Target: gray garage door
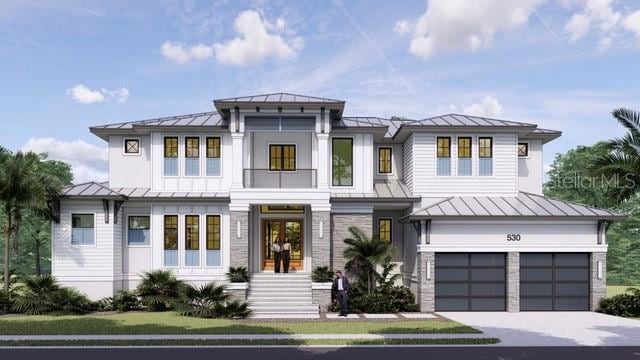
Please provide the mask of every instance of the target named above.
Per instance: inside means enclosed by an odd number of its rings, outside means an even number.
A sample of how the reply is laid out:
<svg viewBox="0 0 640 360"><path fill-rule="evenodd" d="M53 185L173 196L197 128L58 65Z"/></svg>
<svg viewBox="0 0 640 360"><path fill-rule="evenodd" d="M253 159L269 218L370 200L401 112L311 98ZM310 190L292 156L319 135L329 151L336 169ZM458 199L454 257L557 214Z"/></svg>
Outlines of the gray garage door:
<svg viewBox="0 0 640 360"><path fill-rule="evenodd" d="M505 253L441 253L436 255L435 264L435 311L504 311L506 307L506 286Z"/></svg>
<svg viewBox="0 0 640 360"><path fill-rule="evenodd" d="M590 263L590 254L576 253L521 253L520 258L520 311L588 311L590 287L589 279Z"/></svg>

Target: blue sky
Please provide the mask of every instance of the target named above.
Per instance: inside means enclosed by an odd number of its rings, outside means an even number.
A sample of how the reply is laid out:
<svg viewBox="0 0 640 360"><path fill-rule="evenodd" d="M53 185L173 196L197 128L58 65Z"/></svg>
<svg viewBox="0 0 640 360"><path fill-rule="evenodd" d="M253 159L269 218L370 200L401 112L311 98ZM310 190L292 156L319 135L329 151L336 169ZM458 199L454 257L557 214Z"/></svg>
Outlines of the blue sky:
<svg viewBox="0 0 640 360"><path fill-rule="evenodd" d="M551 164L555 153L620 135L622 131L609 114L613 108L624 106L639 109L640 2L619 0L545 0L317 1L57 1L1 0L0 5L0 122L4 123L0 144L8 148L50 152L51 157L72 162L77 181L106 179L106 144L87 131L93 125L212 110L211 99L281 91L345 99L347 115L402 116L418 119L450 112L466 113L534 123L564 132L563 137L545 146L545 166Z"/></svg>

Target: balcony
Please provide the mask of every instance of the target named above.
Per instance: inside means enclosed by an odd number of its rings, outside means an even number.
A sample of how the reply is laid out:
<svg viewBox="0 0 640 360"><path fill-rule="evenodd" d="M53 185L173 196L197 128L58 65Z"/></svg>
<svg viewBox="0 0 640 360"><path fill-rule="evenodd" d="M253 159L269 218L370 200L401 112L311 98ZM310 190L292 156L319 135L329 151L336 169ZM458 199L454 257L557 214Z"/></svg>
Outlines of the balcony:
<svg viewBox="0 0 640 360"><path fill-rule="evenodd" d="M254 168L252 169L244 169L243 178L244 188L268 188L272 189L277 188L317 188L317 169L297 169L293 171L277 171L266 169L260 169Z"/></svg>

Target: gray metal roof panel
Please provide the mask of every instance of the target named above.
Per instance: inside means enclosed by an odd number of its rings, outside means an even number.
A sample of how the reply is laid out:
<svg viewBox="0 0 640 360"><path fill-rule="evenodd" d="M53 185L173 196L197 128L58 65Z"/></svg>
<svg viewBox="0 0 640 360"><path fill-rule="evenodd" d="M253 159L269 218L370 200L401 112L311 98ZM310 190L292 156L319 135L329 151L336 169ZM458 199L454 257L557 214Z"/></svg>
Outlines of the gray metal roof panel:
<svg viewBox="0 0 640 360"><path fill-rule="evenodd" d="M343 100L339 100L296 94L282 92L280 93L264 94L230 98L220 99L214 100L214 103L238 103L242 102L251 103L276 103L280 102L293 103L334 103L339 104L344 102Z"/></svg>
<svg viewBox="0 0 640 360"><path fill-rule="evenodd" d="M100 125L91 127L92 130L121 130L132 129L135 127L170 126L196 126L219 127L224 127L228 126L227 123L217 112L213 111L214 112L197 113L182 115L178 115L158 118L112 124Z"/></svg>

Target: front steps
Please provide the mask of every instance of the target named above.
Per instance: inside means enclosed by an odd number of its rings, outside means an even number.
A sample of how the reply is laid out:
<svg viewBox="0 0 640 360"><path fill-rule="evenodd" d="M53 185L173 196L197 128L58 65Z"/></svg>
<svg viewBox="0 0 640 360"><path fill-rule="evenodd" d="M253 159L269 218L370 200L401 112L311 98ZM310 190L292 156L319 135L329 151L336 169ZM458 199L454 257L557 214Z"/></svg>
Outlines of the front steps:
<svg viewBox="0 0 640 360"><path fill-rule="evenodd" d="M290 273L286 274L282 273L277 274L273 273L257 273L252 276L250 283L248 298L249 306L252 311L252 318L265 319L319 318L319 310L318 306L313 304L312 297L311 276L307 273Z"/></svg>

